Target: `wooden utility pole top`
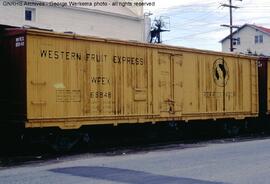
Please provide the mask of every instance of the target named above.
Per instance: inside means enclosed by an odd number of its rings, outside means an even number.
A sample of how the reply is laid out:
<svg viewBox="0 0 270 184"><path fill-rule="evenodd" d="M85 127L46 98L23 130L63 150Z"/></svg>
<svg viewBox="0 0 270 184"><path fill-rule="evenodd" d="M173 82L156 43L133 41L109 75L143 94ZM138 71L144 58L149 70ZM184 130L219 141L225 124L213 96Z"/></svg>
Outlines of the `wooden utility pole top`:
<svg viewBox="0 0 270 184"><path fill-rule="evenodd" d="M233 21L232 10L233 8L236 9L241 7L235 6L232 5L232 0L229 0L229 4L223 4L220 6L227 7L228 7L230 12L230 25L220 25L224 27L229 27L230 29L230 50L232 53L234 49L233 46L233 37L232 32L233 34L233 28L238 28L238 27L233 25ZM239 0L241 1L243 0Z"/></svg>

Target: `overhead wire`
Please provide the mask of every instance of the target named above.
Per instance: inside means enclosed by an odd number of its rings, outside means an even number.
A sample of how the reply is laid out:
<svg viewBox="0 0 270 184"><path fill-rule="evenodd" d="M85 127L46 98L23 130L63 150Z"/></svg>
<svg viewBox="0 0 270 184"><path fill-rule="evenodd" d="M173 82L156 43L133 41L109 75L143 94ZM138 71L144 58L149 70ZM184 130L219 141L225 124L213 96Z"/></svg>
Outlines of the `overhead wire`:
<svg viewBox="0 0 270 184"><path fill-rule="evenodd" d="M198 35L205 34L213 32L225 30L225 28L219 28L217 29L211 30L200 32L195 33L187 35L186 35L175 37L165 40L163 41L170 41L184 38L193 37Z"/></svg>
<svg viewBox="0 0 270 184"><path fill-rule="evenodd" d="M187 40L193 39L201 35L200 40L209 39L209 36L205 37L202 36L210 33L217 32L221 33L228 29L219 27L219 28L214 27L214 25L218 25L220 21L225 19L228 15L225 11L221 11L223 15L221 16L217 16L213 19L213 15L218 15L220 11L210 8L206 11L202 10L194 12L194 9L207 7L207 4L210 6L213 5L217 5L216 1L210 3L203 4L197 6L191 5L181 6L177 6L170 8L162 8L165 10L170 10L170 12L166 11L160 13L160 15L168 15L172 14L176 15L178 11L183 14L178 18L185 21L180 23L176 23L170 28L177 28L181 26L178 33L181 31L182 33L186 31L186 32L190 30L191 34L185 34L181 36L177 36L166 39L162 42L168 42L180 40L182 39ZM255 10L253 5L250 5L240 9L237 9L237 11L233 11L238 15L245 14L249 13L253 15L258 14L257 11L266 11L270 8L270 4L266 6L259 6ZM252 20L249 16L248 18L236 19L235 18L235 22L250 22L247 20ZM210 29L198 32L194 32L194 28L201 27L205 28L206 26ZM261 21L265 20L268 16L260 16L255 18L257 21ZM186 18L187 14L192 14L193 11L193 15L196 14L195 16ZM209 16L211 18L205 23L203 23L202 20L208 19ZM252 1L250 0L245 2L249 3ZM185 11L181 11L181 9L185 9ZM228 1L224 0L224 3ZM189 29L190 26L193 29ZM211 44L208 41L207 44ZM221 4L223 3L218 3Z"/></svg>

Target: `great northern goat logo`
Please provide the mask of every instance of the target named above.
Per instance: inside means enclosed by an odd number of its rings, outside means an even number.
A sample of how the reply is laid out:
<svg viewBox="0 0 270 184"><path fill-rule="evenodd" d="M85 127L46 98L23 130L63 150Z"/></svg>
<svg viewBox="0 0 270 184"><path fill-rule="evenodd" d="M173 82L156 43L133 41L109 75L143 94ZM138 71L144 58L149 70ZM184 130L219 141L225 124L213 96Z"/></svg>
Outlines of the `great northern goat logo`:
<svg viewBox="0 0 270 184"><path fill-rule="evenodd" d="M217 85L221 87L224 87L226 85L229 78L229 74L227 65L224 59L220 58L218 59L214 62L213 69L213 77L216 84Z"/></svg>

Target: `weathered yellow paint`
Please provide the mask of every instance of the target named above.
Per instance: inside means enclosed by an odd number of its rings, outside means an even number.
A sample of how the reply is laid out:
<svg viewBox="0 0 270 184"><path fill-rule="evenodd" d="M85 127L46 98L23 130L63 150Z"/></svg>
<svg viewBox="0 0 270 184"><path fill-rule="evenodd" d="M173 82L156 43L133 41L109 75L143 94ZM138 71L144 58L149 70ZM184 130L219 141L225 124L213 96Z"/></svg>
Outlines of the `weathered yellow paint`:
<svg viewBox="0 0 270 184"><path fill-rule="evenodd" d="M26 35L27 43L27 120L26 127L59 127L63 129L75 129L85 125L133 123L168 121L230 118L241 119L258 115L258 92L256 58L215 52L173 47L103 39L53 33L40 31L28 30Z"/></svg>

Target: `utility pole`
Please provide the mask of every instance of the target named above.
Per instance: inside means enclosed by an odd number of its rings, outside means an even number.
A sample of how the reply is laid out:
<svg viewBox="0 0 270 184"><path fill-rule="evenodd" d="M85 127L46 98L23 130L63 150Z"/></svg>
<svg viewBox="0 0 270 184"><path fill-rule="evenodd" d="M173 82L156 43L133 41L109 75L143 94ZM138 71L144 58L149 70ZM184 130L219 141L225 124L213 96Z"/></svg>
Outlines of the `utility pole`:
<svg viewBox="0 0 270 184"><path fill-rule="evenodd" d="M233 23L232 9L235 8L233 9L241 8L237 6L233 6L232 4L232 0L229 0L229 4L223 4L220 6L227 7L228 7L230 11L230 25L220 25L224 27L229 27L230 29L230 50L232 53L234 49L233 46L233 37L232 32L233 34L233 28L239 28L238 26L234 26ZM238 0L241 1L243 0Z"/></svg>

